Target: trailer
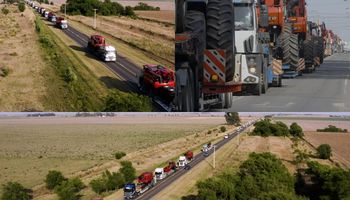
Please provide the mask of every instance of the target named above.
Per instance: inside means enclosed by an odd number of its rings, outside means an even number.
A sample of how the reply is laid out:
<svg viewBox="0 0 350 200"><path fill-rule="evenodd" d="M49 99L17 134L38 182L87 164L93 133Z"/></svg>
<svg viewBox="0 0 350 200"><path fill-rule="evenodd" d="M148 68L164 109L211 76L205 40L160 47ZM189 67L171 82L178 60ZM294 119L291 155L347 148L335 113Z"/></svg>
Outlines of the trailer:
<svg viewBox="0 0 350 200"><path fill-rule="evenodd" d="M177 164L178 167L186 167L193 159L193 152L191 151L187 151L187 152L183 154L183 155L179 157Z"/></svg>
<svg viewBox="0 0 350 200"><path fill-rule="evenodd" d="M105 39L103 36L99 35L91 35L88 41L87 48L93 52L97 57L106 62L115 62L116 60L116 50L113 46L106 44Z"/></svg>
<svg viewBox="0 0 350 200"><path fill-rule="evenodd" d="M133 183L128 183L124 185L124 190L123 188L124 194L124 199L133 199L140 195L144 193L151 188L156 184L156 180L154 177L152 172L143 172L137 179L137 184Z"/></svg>

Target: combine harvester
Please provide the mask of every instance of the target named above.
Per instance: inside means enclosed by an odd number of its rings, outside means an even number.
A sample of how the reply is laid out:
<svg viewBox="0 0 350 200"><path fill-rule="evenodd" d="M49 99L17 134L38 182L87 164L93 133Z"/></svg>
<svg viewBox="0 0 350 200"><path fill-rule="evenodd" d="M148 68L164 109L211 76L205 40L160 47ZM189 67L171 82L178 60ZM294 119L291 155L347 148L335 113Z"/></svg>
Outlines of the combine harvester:
<svg viewBox="0 0 350 200"><path fill-rule="evenodd" d="M173 109L173 102L175 94L175 75L174 71L170 69L160 65L146 64L148 65L144 65L139 77L139 88L141 92L148 95L152 97L153 101L164 109L169 112Z"/></svg>
<svg viewBox="0 0 350 200"><path fill-rule="evenodd" d="M105 39L103 36L99 35L91 35L88 42L87 46L88 50L89 50L92 52L99 58L103 61L106 62L115 62L116 60L116 50L113 46L106 44Z"/></svg>

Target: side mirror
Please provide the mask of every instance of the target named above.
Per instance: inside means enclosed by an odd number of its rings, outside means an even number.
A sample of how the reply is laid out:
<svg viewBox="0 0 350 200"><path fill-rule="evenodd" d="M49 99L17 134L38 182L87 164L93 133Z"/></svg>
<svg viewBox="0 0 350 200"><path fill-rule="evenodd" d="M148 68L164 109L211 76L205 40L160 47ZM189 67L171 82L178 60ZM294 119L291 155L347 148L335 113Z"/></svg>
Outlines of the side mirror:
<svg viewBox="0 0 350 200"><path fill-rule="evenodd" d="M267 5L260 5L260 13L259 22L259 26L265 28L269 26L269 22L268 9Z"/></svg>

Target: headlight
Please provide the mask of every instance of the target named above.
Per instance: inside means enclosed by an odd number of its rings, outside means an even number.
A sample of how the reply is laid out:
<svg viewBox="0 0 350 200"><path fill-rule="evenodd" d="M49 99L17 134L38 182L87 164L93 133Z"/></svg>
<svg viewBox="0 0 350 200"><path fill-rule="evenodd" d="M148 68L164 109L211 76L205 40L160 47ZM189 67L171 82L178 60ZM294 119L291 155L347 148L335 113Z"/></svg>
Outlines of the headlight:
<svg viewBox="0 0 350 200"><path fill-rule="evenodd" d="M256 61L254 57L247 57L247 64L249 72L249 73L254 74L258 73L257 72L257 65Z"/></svg>

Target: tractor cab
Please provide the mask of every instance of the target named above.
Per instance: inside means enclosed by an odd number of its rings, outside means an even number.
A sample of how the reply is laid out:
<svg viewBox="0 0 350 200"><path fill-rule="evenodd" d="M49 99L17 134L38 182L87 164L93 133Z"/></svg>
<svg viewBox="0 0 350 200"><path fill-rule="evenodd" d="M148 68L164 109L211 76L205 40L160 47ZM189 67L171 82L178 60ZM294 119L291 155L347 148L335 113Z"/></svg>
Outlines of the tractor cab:
<svg viewBox="0 0 350 200"><path fill-rule="evenodd" d="M136 188L136 184L134 183L129 183L125 184L123 191L124 191L124 199L132 199L137 195Z"/></svg>
<svg viewBox="0 0 350 200"><path fill-rule="evenodd" d="M105 42L105 38L103 36L97 35L93 35L90 37L90 41L92 45L96 47L100 46L104 46L106 44Z"/></svg>

